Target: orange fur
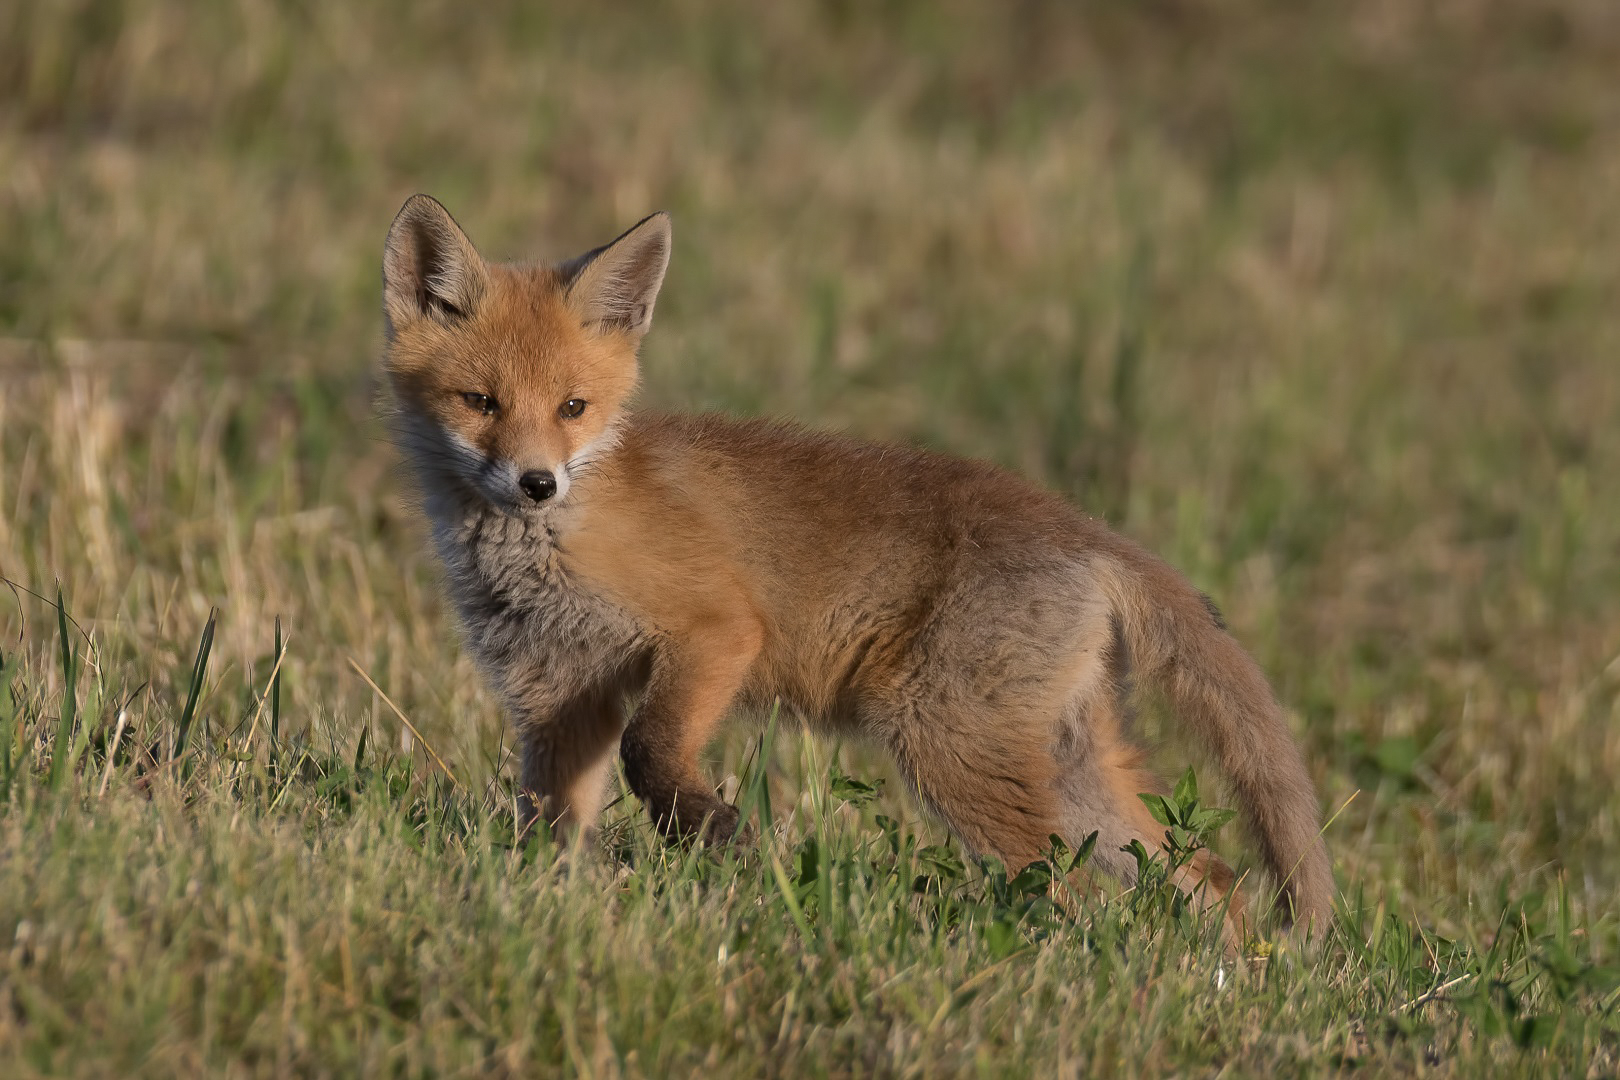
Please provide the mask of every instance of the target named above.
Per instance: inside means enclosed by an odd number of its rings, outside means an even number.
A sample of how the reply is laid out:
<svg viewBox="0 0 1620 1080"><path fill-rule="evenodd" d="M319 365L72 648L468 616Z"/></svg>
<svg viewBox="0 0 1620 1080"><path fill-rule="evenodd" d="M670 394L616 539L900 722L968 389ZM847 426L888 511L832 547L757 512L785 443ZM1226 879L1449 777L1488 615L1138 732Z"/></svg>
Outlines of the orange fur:
<svg viewBox="0 0 1620 1080"><path fill-rule="evenodd" d="M509 710L521 740L527 808L574 833L593 824L612 747L618 743L632 788L671 835L734 836L738 813L717 798L699 768L699 753L735 706L782 701L815 730L866 738L889 750L920 796L972 848L1018 866L1039 856L1055 832L1074 842L1096 829L1100 867L1129 880L1135 864L1120 851L1133 838L1155 847L1163 836L1135 794L1160 788L1121 735L1118 713L1130 671L1159 683L1227 770L1294 915L1320 919L1328 913L1332 884L1311 781L1265 679L1198 593L1165 564L1054 497L995 467L899 447L876 446L769 422L646 414L627 408L637 381L636 346L648 327L671 247L668 220L656 214L602 249L552 268L485 263L439 204L418 195L399 214L385 250L386 373L396 407L399 442L412 466L471 650ZM1230 869L1203 855L1184 874L1184 883L1222 898L1234 888Z"/></svg>

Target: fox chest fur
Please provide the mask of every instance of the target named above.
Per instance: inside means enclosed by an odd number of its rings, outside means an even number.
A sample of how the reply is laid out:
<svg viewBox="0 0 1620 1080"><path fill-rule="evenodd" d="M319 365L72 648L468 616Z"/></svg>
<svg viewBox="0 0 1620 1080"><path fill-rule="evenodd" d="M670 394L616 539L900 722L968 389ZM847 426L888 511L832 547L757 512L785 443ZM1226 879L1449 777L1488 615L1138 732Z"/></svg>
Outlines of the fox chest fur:
<svg viewBox="0 0 1620 1080"><path fill-rule="evenodd" d="M433 540L446 571L448 591L460 619L469 651L510 710L520 716L541 716L551 712L585 689L599 690L622 685L650 648L649 635L623 610L570 577L560 557L553 528L546 523L478 508L455 514L433 514Z"/></svg>

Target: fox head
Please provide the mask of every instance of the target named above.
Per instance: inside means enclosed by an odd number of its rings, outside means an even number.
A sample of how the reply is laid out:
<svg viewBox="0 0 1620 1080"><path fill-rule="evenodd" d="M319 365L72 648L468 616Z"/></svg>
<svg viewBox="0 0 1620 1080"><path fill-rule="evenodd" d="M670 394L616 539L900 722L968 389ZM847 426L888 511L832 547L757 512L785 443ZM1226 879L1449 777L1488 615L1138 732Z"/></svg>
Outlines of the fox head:
<svg viewBox="0 0 1620 1080"><path fill-rule="evenodd" d="M573 482L610 443L638 379L637 348L648 328L670 255L672 229L665 213L652 214L609 244L556 266L487 263L440 203L425 195L415 195L399 211L385 241L383 267L386 344L383 365L397 410L396 437L430 494L447 488L511 514L542 513L566 500Z"/></svg>

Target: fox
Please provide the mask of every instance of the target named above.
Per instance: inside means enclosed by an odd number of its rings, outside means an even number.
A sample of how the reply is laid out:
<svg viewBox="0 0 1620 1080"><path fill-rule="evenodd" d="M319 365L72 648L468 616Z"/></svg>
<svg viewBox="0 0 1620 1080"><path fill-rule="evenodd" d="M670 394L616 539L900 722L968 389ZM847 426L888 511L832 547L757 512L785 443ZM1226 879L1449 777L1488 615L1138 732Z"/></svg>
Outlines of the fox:
<svg viewBox="0 0 1620 1080"><path fill-rule="evenodd" d="M1209 599L1167 563L1059 497L994 464L806 429L784 421L638 411L639 357L673 251L670 217L654 212L607 244L562 262L488 262L440 202L419 193L398 211L384 241L382 375L396 444L415 489L468 652L508 717L515 736L519 817L525 830L544 822L564 848L588 841L603 809L615 761L659 831L670 840L722 844L754 837L705 776L700 757L729 716L779 707L811 733L861 740L885 750L917 799L971 851L1017 869L1044 857L1054 836L1075 848L1095 834L1092 864L1129 886L1139 873L1132 840L1155 852L1166 836L1137 795L1167 791L1126 727L1135 684L1160 686L1178 718L1221 766L1272 878L1283 925L1326 925L1334 888L1315 788L1270 684ZM1200 850L1176 883L1241 917L1236 875L1221 858Z"/></svg>

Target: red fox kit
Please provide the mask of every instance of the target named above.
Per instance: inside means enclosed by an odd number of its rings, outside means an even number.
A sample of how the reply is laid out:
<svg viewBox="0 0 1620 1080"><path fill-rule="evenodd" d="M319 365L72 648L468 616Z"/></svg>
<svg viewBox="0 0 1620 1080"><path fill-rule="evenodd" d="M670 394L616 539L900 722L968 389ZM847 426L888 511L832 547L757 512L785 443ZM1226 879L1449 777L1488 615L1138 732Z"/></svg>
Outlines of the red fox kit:
<svg viewBox="0 0 1620 1080"><path fill-rule="evenodd" d="M1040 857L1055 833L1074 845L1096 830L1095 864L1129 882L1137 866L1121 849L1137 838L1154 851L1164 835L1136 794L1164 790L1120 730L1128 675L1156 682L1225 770L1293 918L1325 921L1333 883L1313 786L1266 680L1205 598L1168 565L1057 498L994 466L755 420L646 414L628 408L638 380L637 346L649 327L672 247L668 217L655 213L607 245L558 266L486 263L439 202L418 194L397 214L384 247L385 372L396 409L396 438L418 485L470 650L509 713L521 746L520 784L526 819L546 818L564 839L594 826L617 749L630 785L665 834L732 838L739 812L719 799L698 765L700 753L734 706L783 703L815 730L860 737L886 748L924 803L971 849L1017 867ZM1221 896L1234 889L1232 872L1216 858L1202 858L1186 873Z"/></svg>

